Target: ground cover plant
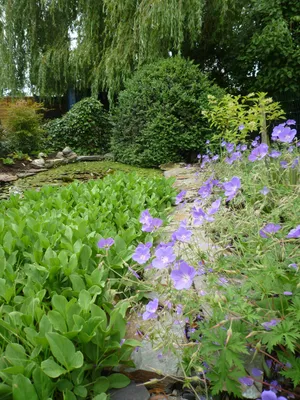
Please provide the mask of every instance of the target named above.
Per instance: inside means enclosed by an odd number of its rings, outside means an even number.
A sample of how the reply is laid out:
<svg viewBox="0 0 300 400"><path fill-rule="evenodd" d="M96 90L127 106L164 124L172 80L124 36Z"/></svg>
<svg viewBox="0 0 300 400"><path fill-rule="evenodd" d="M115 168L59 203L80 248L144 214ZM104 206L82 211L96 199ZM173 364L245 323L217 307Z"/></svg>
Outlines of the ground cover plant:
<svg viewBox="0 0 300 400"><path fill-rule="evenodd" d="M299 185L300 179L299 161L300 155L293 119L274 127L271 146L260 142L260 136L250 143L234 144L222 141L220 162L207 147L207 154L199 155L199 174L204 181L199 186L198 197L191 208L190 220L183 221L172 234L167 243L160 243L150 250L146 243L138 245L132 258L141 267L155 271L162 271L164 284L153 285L153 279L143 286L155 294L142 310L143 320L163 320L166 314L172 313L177 322L185 323L186 335L188 342L181 347L171 341L169 331L147 330L147 334L154 342L157 348L171 350L180 354L184 382L199 394L214 395L225 391L240 398L243 391L255 385L261 385L257 396L264 400L294 398L299 397L300 371L300 346L300 289L299 285L300 229L299 221L300 209ZM207 252L201 251L193 238L197 236L197 230L206 232L207 241L211 244ZM177 204L185 202L185 192L180 192L176 200ZM176 257L174 246L180 244L180 255ZM141 216L141 221L145 222L148 216L146 211ZM194 283L200 278L203 282L200 288ZM250 362L256 361L256 366L249 369Z"/></svg>
<svg viewBox="0 0 300 400"><path fill-rule="evenodd" d="M7 201L0 202L0 339L1 347L0 368L0 399L20 399L45 400L50 398L71 400L85 398L99 400L105 400L107 389L127 386L129 379L118 373L103 376L103 369L127 363L131 352L138 343L134 340L124 340L126 324L126 311L130 304L127 298L134 292L136 285L135 271L130 267L134 262L130 259L138 242L153 242L157 228L163 221L154 217L151 228L141 231L139 216L146 207L156 217L166 218L166 212L174 197L172 182L158 177L144 179L135 174L116 173L103 179L82 184L75 182L65 188L43 187L40 192L30 191L24 192L24 199L14 195Z"/></svg>

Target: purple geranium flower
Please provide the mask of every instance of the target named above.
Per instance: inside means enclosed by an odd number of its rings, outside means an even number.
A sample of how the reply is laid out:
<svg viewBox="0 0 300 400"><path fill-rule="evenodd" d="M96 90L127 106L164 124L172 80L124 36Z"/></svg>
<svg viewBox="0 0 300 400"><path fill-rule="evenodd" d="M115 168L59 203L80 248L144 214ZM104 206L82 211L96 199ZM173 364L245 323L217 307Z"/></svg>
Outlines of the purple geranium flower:
<svg viewBox="0 0 300 400"><path fill-rule="evenodd" d="M273 158L277 158L281 156L281 152L276 150L272 150L269 154L269 157Z"/></svg>
<svg viewBox="0 0 300 400"><path fill-rule="evenodd" d="M157 314L156 313L158 306L159 302L157 298L153 299L155 300L149 302L146 306L146 310L143 314L143 320L153 319L157 318Z"/></svg>
<svg viewBox="0 0 300 400"><path fill-rule="evenodd" d="M189 242L193 233L191 232L193 231L188 230L183 226L182 226L178 228L178 230L173 233L172 238L174 240L176 240L187 243L188 242Z"/></svg>
<svg viewBox="0 0 300 400"><path fill-rule="evenodd" d="M157 229L161 226L163 222L161 219L157 218L153 218L150 214L149 210L147 209L141 213L141 216L139 221L143 224L142 229L142 231L147 232L152 232Z"/></svg>
<svg viewBox="0 0 300 400"><path fill-rule="evenodd" d="M292 164L291 167L292 169L296 168L299 164L299 157L298 157L294 159Z"/></svg>
<svg viewBox="0 0 300 400"><path fill-rule="evenodd" d="M285 123L281 123L283 124L280 124L273 129L271 137L274 141L278 139L279 134L283 131L285 127Z"/></svg>
<svg viewBox="0 0 300 400"><path fill-rule="evenodd" d="M212 187L213 186L209 183L204 184L199 190L198 193L202 198L205 198L211 195Z"/></svg>
<svg viewBox="0 0 300 400"><path fill-rule="evenodd" d="M135 270L130 267L128 267L128 270L138 279L140 279L140 277Z"/></svg>
<svg viewBox="0 0 300 400"><path fill-rule="evenodd" d="M101 249L105 248L107 249L111 247L114 243L114 239L112 238L103 239L105 238L98 240L97 246Z"/></svg>
<svg viewBox="0 0 300 400"><path fill-rule="evenodd" d="M181 202L185 196L187 192L183 190L183 191L180 192L176 197L175 203L176 205L180 203L181 203Z"/></svg>
<svg viewBox="0 0 300 400"><path fill-rule="evenodd" d="M270 329L278 324L281 321L277 319L273 319L270 321L262 323L262 326L267 330L272 330Z"/></svg>
<svg viewBox="0 0 300 400"><path fill-rule="evenodd" d="M297 133L298 132L294 129L289 128L291 127L286 127L278 133L278 139L280 142L287 143L291 143L295 137Z"/></svg>
<svg viewBox="0 0 300 400"><path fill-rule="evenodd" d="M288 162L286 161L281 161L280 164L281 167L285 169L288 167Z"/></svg>
<svg viewBox="0 0 300 400"><path fill-rule="evenodd" d="M266 238L270 237L271 234L275 233L281 229L281 225L277 224L269 223L266 226L259 231L261 237Z"/></svg>
<svg viewBox="0 0 300 400"><path fill-rule="evenodd" d="M219 211L219 210L221 203L221 198L218 199L211 204L211 208L209 209L208 209L207 213L208 215L212 215Z"/></svg>
<svg viewBox="0 0 300 400"><path fill-rule="evenodd" d="M232 153L231 157L227 157L225 160L226 163L231 165L234 161L239 160L242 158L242 153L239 151L235 151L237 152Z"/></svg>
<svg viewBox="0 0 300 400"><path fill-rule="evenodd" d="M155 255L156 257L152 262L153 267L157 269L161 269L165 268L170 264L175 261L176 257L174 253L173 252L173 248L171 247L166 247L164 248L160 248L155 251Z"/></svg>
<svg viewBox="0 0 300 400"><path fill-rule="evenodd" d="M286 121L285 124L288 125L296 125L296 121L292 119L290 119Z"/></svg>
<svg viewBox="0 0 300 400"><path fill-rule="evenodd" d="M300 225L298 225L298 226L290 231L286 237L289 238L299 238L300 236Z"/></svg>
<svg viewBox="0 0 300 400"><path fill-rule="evenodd" d="M247 150L247 145L245 144L243 145L241 145L241 151L243 151Z"/></svg>
<svg viewBox="0 0 300 400"><path fill-rule="evenodd" d="M294 294L290 291L285 291L282 293L286 296L291 296Z"/></svg>
<svg viewBox="0 0 300 400"><path fill-rule="evenodd" d="M234 150L235 146L233 143L226 143L225 146L228 153L230 153Z"/></svg>
<svg viewBox="0 0 300 400"><path fill-rule="evenodd" d="M263 373L263 371L257 368L252 368L251 373L253 376L258 377L262 375Z"/></svg>
<svg viewBox="0 0 300 400"><path fill-rule="evenodd" d="M239 188L241 187L241 183L240 178L239 178L235 176L231 179L231 181L223 183L223 186L225 190L225 196L227 196L226 202L227 201L228 201L235 197Z"/></svg>
<svg viewBox="0 0 300 400"><path fill-rule="evenodd" d="M241 377L243 378L239 378L239 381L243 384L247 386L252 386L254 382L254 380L252 378L248 377Z"/></svg>
<svg viewBox="0 0 300 400"><path fill-rule="evenodd" d="M148 225L150 225L153 218L152 217L150 214L149 210L147 209L145 210L141 213L141 216L139 221L143 224Z"/></svg>
<svg viewBox="0 0 300 400"><path fill-rule="evenodd" d="M149 259L151 257L149 245L150 244L150 248L152 243L147 243L146 245L142 244L139 244L136 249L134 255L133 253L132 259L141 265L146 263Z"/></svg>
<svg viewBox="0 0 300 400"><path fill-rule="evenodd" d="M170 275L173 281L175 289L180 290L184 289L188 289L192 286L193 281L194 276L195 278L196 272L194 268L183 261L181 261L178 269L172 271Z"/></svg>
<svg viewBox="0 0 300 400"><path fill-rule="evenodd" d="M258 146L259 142L257 140L253 140L251 144L252 146L252 147L256 148Z"/></svg>
<svg viewBox="0 0 300 400"><path fill-rule="evenodd" d="M212 161L217 161L219 159L219 155L217 154L212 157Z"/></svg>
<svg viewBox="0 0 300 400"><path fill-rule="evenodd" d="M206 214L203 210L202 208L194 207L192 210L192 215L194 220L193 221L194 225L201 225L203 224L205 220Z"/></svg>
<svg viewBox="0 0 300 400"><path fill-rule="evenodd" d="M242 123L238 128L241 132L245 127Z"/></svg>
<svg viewBox="0 0 300 400"><path fill-rule="evenodd" d="M260 193L264 195L265 197L270 191L265 185L264 187L261 191L260 189Z"/></svg>
<svg viewBox="0 0 300 400"><path fill-rule="evenodd" d="M251 151L251 153L248 158L250 160L248 161L254 162L254 161L263 159L267 154L268 152L268 145L264 143L262 143L256 148Z"/></svg>

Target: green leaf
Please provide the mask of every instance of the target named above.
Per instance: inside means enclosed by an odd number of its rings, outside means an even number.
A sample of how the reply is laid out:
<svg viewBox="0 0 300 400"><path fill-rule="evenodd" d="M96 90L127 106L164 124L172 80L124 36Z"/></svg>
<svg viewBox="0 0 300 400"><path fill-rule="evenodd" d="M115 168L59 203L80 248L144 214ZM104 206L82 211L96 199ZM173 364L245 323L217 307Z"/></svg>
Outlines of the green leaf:
<svg viewBox="0 0 300 400"><path fill-rule="evenodd" d="M73 344L70 340L63 336L55 332L46 334L46 337L49 343L51 351L55 358L69 371L70 371L76 368L80 368L83 364L83 354L79 351L75 352L75 348Z"/></svg>
<svg viewBox="0 0 300 400"><path fill-rule="evenodd" d="M105 377L101 377L97 379L97 380L93 386L93 391L96 393L105 393L109 388L110 384L109 380Z"/></svg>
<svg viewBox="0 0 300 400"><path fill-rule="evenodd" d="M78 302L81 307L84 311L88 311L90 309L91 297L90 293L88 291L84 290L82 290L79 295L79 297Z"/></svg>
<svg viewBox="0 0 300 400"><path fill-rule="evenodd" d="M76 386L74 389L74 393L79 396L84 398L87 397L87 393L88 393L86 388L83 386Z"/></svg>
<svg viewBox="0 0 300 400"><path fill-rule="evenodd" d="M20 374L13 377L13 382L12 386L13 398L15 400L39 400L34 386L30 381L30 380L23 375Z"/></svg>
<svg viewBox="0 0 300 400"><path fill-rule="evenodd" d="M80 252L79 261L80 261L83 268L86 269L88 268L89 263L92 253L92 251L90 247L86 245L83 245Z"/></svg>
<svg viewBox="0 0 300 400"><path fill-rule="evenodd" d="M107 400L108 398L106 394L102 393L103 394L98 394L97 396L93 397L93 399L91 400Z"/></svg>
<svg viewBox="0 0 300 400"><path fill-rule="evenodd" d="M122 388L128 386L130 382L130 379L126 376L122 374L118 373L117 373L109 376L108 375L109 387L112 388Z"/></svg>
<svg viewBox="0 0 300 400"><path fill-rule="evenodd" d="M54 390L54 385L47 375L44 373L40 367L36 367L33 373L33 380L35 388L39 398L39 400L47 400L52 397L52 394Z"/></svg>
<svg viewBox="0 0 300 400"><path fill-rule="evenodd" d="M66 400L77 400L76 396L71 391L67 389L64 393L64 395L63 399Z"/></svg>
<svg viewBox="0 0 300 400"><path fill-rule="evenodd" d="M9 343L6 348L5 355L6 359L13 365L22 365L24 366L28 360L25 351L24 347L16 343Z"/></svg>
<svg viewBox="0 0 300 400"><path fill-rule="evenodd" d="M56 378L66 373L67 371L56 363L53 359L47 359L41 363L41 368L44 373L48 376L52 378Z"/></svg>
<svg viewBox="0 0 300 400"><path fill-rule="evenodd" d="M58 311L52 310L50 311L49 311L47 315L48 317L50 322L54 328L62 333L67 332L68 329L67 328L66 323L64 318Z"/></svg>
<svg viewBox="0 0 300 400"><path fill-rule="evenodd" d="M6 395L10 394L12 392L12 388L9 386L3 383L0 383L0 395L4 397L3 398L4 400L7 396Z"/></svg>

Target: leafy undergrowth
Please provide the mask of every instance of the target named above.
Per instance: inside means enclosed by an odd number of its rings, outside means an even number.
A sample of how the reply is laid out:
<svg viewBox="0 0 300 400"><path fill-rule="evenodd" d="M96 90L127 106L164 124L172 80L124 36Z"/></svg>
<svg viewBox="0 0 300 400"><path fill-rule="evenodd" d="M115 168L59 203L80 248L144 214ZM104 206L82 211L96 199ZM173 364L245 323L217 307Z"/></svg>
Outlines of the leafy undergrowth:
<svg viewBox="0 0 300 400"><path fill-rule="evenodd" d="M101 375L104 368L111 368L121 364L130 364L129 357L132 350L137 344L134 340L123 340L126 326L125 313L131 302L126 300L137 289L130 270L132 252L139 242L153 242L156 236L155 229L150 232L141 232L139 216L146 207L156 215L166 219L168 210L175 195L171 180L155 177L144 179L134 173L128 174L116 173L103 179L82 184L75 182L64 188L43 187L40 192L30 191L24 193L24 199L14 195L7 201L0 202L0 341L2 353L0 360L0 399L31 400L64 399L68 400L85 399L105 400L107 389L127 386L129 379L120 374ZM114 238L109 251L103 239L110 236Z"/></svg>
<svg viewBox="0 0 300 400"><path fill-rule="evenodd" d="M164 285L158 284L154 289L149 280L148 287L158 295L148 303L143 316L143 320L156 319L162 320L171 312L176 320L185 323L188 343L182 346L171 339L171 331L146 331L157 347L176 352L180 349L182 367L185 372L185 384L200 394L227 392L233 396L240 397L246 388L260 388L256 395L264 400L276 400L276 395L286 398L295 398L299 396L300 373L300 286L299 282L300 236L300 194L299 145L294 139L296 131L283 124L273 130L273 147L260 143L259 138L247 146L223 143L220 157L214 155L208 150L208 154L200 156L202 175L206 173L206 180L200 188L190 215L190 221L183 221L176 231L171 235L169 243L161 243L150 251L141 245L136 250L133 258L139 265L156 270L164 270ZM197 245L197 229L206 233L207 242L212 244L207 251L200 251ZM180 245L181 250L180 257L174 256L174 244ZM177 203L184 202L185 191L177 195ZM255 361L255 367L249 367Z"/></svg>

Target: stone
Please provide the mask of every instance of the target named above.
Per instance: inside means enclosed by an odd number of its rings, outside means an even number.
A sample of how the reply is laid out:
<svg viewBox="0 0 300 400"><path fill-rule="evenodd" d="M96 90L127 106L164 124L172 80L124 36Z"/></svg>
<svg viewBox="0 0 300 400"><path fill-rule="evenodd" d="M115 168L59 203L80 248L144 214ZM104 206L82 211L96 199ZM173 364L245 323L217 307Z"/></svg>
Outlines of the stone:
<svg viewBox="0 0 300 400"><path fill-rule="evenodd" d="M51 168L57 166L64 165L62 164L66 164L69 162L64 158L54 158L56 159L51 159L47 160L46 164L44 165L48 168Z"/></svg>
<svg viewBox="0 0 300 400"><path fill-rule="evenodd" d="M72 149L71 148L67 146L68 147L65 147L62 151L63 155L66 156L68 156L71 152L72 154Z"/></svg>
<svg viewBox="0 0 300 400"><path fill-rule="evenodd" d="M31 176L33 176L37 173L33 172L23 172L25 173L20 172L22 173L17 173L17 177L20 178L25 178Z"/></svg>
<svg viewBox="0 0 300 400"><path fill-rule="evenodd" d="M82 161L102 161L104 160L104 156L102 155L93 155L89 156L79 156L77 157L77 161L81 162Z"/></svg>
<svg viewBox="0 0 300 400"><path fill-rule="evenodd" d="M71 160L77 161L77 157L78 157L76 153L72 151L73 152L68 153L66 156L66 157L68 161L69 162L73 161Z"/></svg>
<svg viewBox="0 0 300 400"><path fill-rule="evenodd" d="M38 155L38 158L45 158L48 156L44 153L40 152Z"/></svg>
<svg viewBox="0 0 300 400"><path fill-rule="evenodd" d="M63 152L58 152L55 157L57 159L63 159L64 157L64 156Z"/></svg>
<svg viewBox="0 0 300 400"><path fill-rule="evenodd" d="M121 389L115 390L110 391L110 396L111 400L149 400L150 398L150 394L144 385L138 385L134 382L130 383L127 387Z"/></svg>
<svg viewBox="0 0 300 400"><path fill-rule="evenodd" d="M17 176L10 174L0 174L0 182L9 182L17 180L18 178Z"/></svg>
<svg viewBox="0 0 300 400"><path fill-rule="evenodd" d="M38 158L40 159L36 159L31 162L31 166L34 168L44 168L45 166L45 160L42 158Z"/></svg>

